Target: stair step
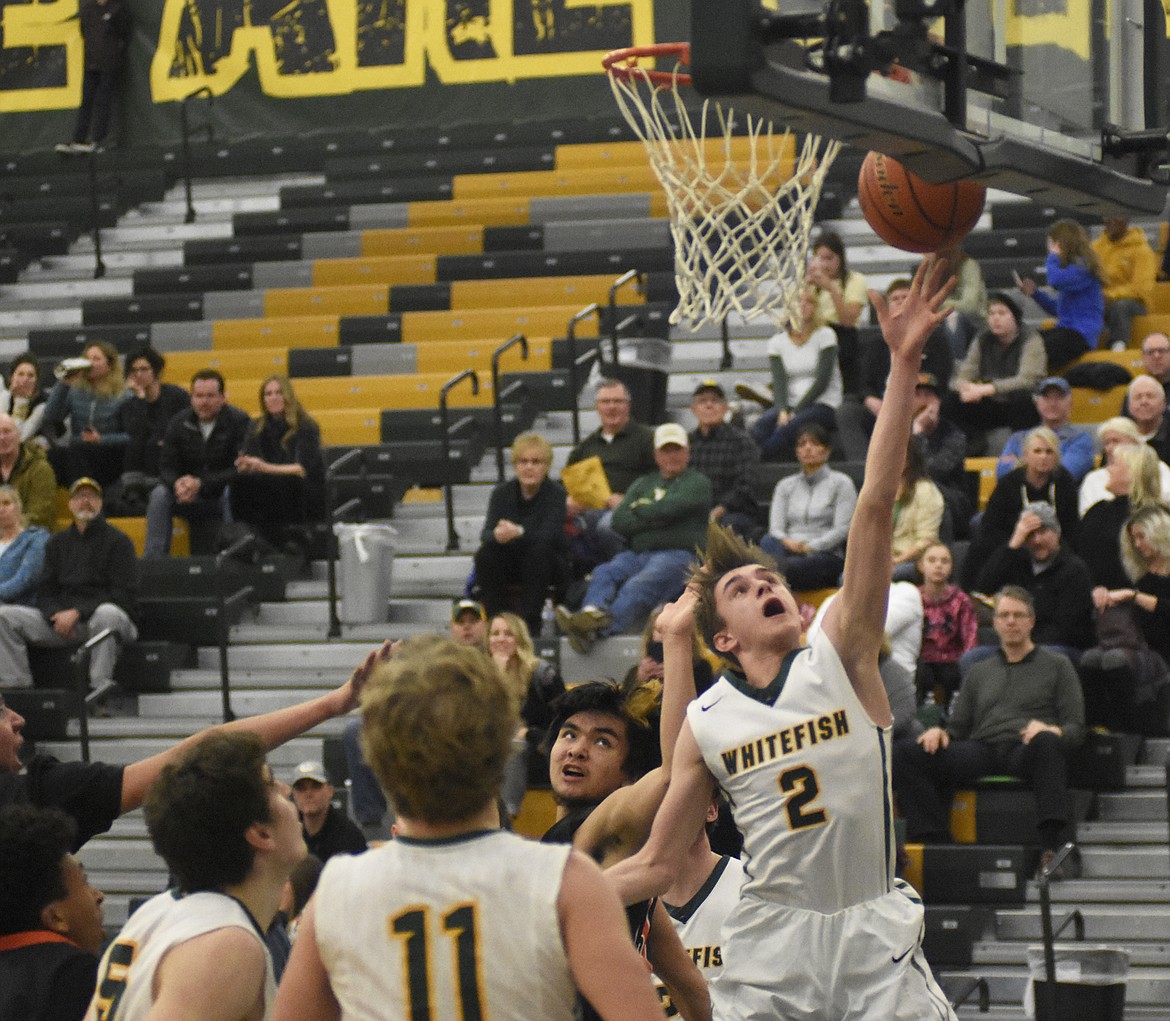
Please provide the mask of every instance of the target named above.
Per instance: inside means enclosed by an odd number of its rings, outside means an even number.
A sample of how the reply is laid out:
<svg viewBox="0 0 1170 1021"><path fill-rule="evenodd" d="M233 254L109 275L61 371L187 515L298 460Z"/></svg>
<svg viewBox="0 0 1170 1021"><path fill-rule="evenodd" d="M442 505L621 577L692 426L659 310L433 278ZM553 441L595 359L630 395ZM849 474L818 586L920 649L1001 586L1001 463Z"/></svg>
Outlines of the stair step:
<svg viewBox="0 0 1170 1021"><path fill-rule="evenodd" d="M1155 844L1166 845L1168 836L1166 823L1142 821L1143 822L1083 822L1077 824L1077 832L1078 842L1092 843L1135 844Z"/></svg>
<svg viewBox="0 0 1170 1021"><path fill-rule="evenodd" d="M1042 944L1026 941L981 941L973 946L973 961L975 965L1027 965L1027 951ZM1129 953L1131 967L1170 967L1170 943L1132 940L1109 942L1109 948L1123 950ZM1085 945L1074 941L1068 946L1081 947Z"/></svg>
<svg viewBox="0 0 1170 1021"><path fill-rule="evenodd" d="M1107 846L1097 846L1081 843L1080 847L1082 856L1083 878L1088 879L1126 878L1163 879L1170 878L1170 855L1164 847L1148 846L1115 847Z"/></svg>
<svg viewBox="0 0 1170 1021"><path fill-rule="evenodd" d="M1126 1003L1151 1007L1158 1006L1164 1010L1166 1003L1170 1002L1170 967L1140 967L1130 969L1126 986ZM1026 985L1029 978L1027 967L998 965L980 968L975 973L987 981L992 1001L998 1003L1010 1002L1022 1003ZM941 969L941 973L946 976L956 974L949 969Z"/></svg>
<svg viewBox="0 0 1170 1021"><path fill-rule="evenodd" d="M1050 887L1050 895L1053 903L1155 903L1164 903L1170 895L1170 882L1156 879L1114 878L1103 879L1080 879L1055 882Z"/></svg>
<svg viewBox="0 0 1170 1021"><path fill-rule="evenodd" d="M186 730L165 738L147 739L91 739L91 760L104 762L114 765L127 765L167 750L178 741L199 729L191 727L188 719ZM277 770L294 768L298 763L307 759L322 759L323 737L340 735L344 725L342 721L327 721L308 735L294 739L268 753L267 760ZM38 750L64 761L80 761L80 750L76 741L38 742Z"/></svg>
<svg viewBox="0 0 1170 1021"><path fill-rule="evenodd" d="M1087 904L1080 907L1085 923L1086 940L1090 942L1112 942L1118 940L1170 941L1170 904L1143 903L1130 905L1108 904ZM1020 909L1001 909L996 912L996 935L998 939L1041 940L1041 920L1039 904Z"/></svg>

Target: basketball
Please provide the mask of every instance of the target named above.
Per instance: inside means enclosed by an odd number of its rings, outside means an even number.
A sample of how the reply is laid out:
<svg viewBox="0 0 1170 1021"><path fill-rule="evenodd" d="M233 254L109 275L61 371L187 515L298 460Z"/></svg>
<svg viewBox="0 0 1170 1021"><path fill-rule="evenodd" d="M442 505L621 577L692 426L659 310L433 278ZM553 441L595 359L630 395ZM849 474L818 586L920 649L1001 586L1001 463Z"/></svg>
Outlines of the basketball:
<svg viewBox="0 0 1170 1021"><path fill-rule="evenodd" d="M940 184L927 183L907 170L897 161L881 153L870 151L859 172L858 194L861 210L872 229L882 240L903 251L918 253L934 252L957 243L972 230L983 210L986 189L978 183L963 180Z"/></svg>

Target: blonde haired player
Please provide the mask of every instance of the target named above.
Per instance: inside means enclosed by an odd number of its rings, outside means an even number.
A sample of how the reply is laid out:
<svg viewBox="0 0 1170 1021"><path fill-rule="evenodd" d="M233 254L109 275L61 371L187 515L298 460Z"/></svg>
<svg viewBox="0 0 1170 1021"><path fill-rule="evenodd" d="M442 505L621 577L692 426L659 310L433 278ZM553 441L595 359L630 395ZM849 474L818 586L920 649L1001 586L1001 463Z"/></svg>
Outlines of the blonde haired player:
<svg viewBox="0 0 1170 1021"><path fill-rule="evenodd" d="M954 282L942 282L941 266L920 265L903 306L892 314L880 294L870 291L891 356L889 384L870 444L865 478L850 529L842 588L811 647L801 648L801 622L796 600L767 558L717 526L710 530L705 560L692 580L695 621L710 646L736 666L690 704L673 756L670 787L644 850L605 873L628 902L660 894L670 886L675 867L702 827L715 783L725 791L744 841L746 883L722 934L723 973L711 985L715 1021L760 1021L799 1017L808 1021L918 1021L955 1017L921 957L922 906L910 889L894 879L890 768L892 715L878 667L891 569L892 512L910 430L918 372L926 338L945 316L940 309ZM668 658L682 643L663 644Z"/></svg>
<svg viewBox="0 0 1170 1021"><path fill-rule="evenodd" d="M661 1012L647 972L628 938L622 908L594 862L565 846L537 844L498 829L496 800L518 721L517 707L493 663L480 652L442 638L426 637L411 640L370 678L362 703L363 739L367 756L397 814L396 839L357 857L335 857L327 865L301 923L296 944L276 998L275 1021L321 1021L342 1018L490 1018L494 1021L571 1021L577 992L584 994L606 1021L661 1021Z"/></svg>

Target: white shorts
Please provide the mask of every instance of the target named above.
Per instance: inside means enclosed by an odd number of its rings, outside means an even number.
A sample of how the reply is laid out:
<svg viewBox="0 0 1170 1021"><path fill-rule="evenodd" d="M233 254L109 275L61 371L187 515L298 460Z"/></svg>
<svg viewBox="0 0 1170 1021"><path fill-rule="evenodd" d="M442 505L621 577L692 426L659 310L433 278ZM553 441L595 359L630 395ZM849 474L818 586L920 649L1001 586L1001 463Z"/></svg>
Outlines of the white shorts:
<svg viewBox="0 0 1170 1021"><path fill-rule="evenodd" d="M830 915L778 905L750 897L743 898L723 928L724 969L711 985L714 1021L955 1021L955 1016L922 955L923 911L921 901L913 888L899 879L891 893Z"/></svg>

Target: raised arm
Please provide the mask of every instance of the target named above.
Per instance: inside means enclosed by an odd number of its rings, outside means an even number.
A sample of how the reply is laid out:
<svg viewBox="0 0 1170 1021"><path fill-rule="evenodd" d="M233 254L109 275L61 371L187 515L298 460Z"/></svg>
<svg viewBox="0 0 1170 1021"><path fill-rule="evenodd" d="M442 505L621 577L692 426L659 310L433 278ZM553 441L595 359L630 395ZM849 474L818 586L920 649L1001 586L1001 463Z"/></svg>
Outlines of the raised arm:
<svg viewBox="0 0 1170 1021"><path fill-rule="evenodd" d="M362 687L374 667L392 655L392 644L386 641L382 646L371 652L344 683L333 691L297 705L205 729L187 738L163 752L126 766L123 773L121 807L122 814L140 806L147 790L164 767L177 759L192 745L213 732L248 731L259 735L266 749L270 750L307 731L328 719L345 714L357 706Z"/></svg>
<svg viewBox="0 0 1170 1021"><path fill-rule="evenodd" d="M661 807L654 819L649 838L640 852L605 871L606 878L615 885L624 904L630 904L663 894L672 883L678 865L704 826L714 784L688 723L684 723L675 747L671 781Z"/></svg>
<svg viewBox="0 0 1170 1021"><path fill-rule="evenodd" d="M868 449L864 481L850 526L842 589L825 618L824 630L840 656L861 702L875 723L885 725L892 721L887 698L877 667L892 569L893 507L903 469L913 414L915 389L926 339L943 320L942 303L954 286L953 278L943 282L943 266L931 258L918 266L908 297L896 313L890 312L881 293L869 291L892 360L885 398Z"/></svg>

